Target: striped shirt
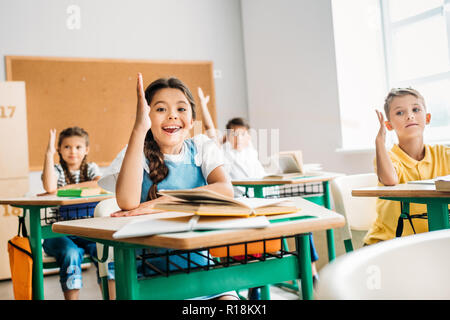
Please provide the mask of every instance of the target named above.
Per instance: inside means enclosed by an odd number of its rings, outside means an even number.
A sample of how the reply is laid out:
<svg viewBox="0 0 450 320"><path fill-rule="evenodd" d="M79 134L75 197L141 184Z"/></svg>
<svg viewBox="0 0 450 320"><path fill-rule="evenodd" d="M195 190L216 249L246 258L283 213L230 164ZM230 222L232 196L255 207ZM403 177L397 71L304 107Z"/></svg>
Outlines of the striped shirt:
<svg viewBox="0 0 450 320"><path fill-rule="evenodd" d="M101 176L101 172L97 164L93 162L89 162L91 163L88 163L87 178L88 181L93 180L96 176ZM59 188L64 186L67 184L65 180L65 174L63 169L61 165L57 164L53 167L55 168L55 172L57 176L57 187ZM76 184L81 182L80 181L80 170L75 170L77 171L71 171L72 175L73 178Z"/></svg>

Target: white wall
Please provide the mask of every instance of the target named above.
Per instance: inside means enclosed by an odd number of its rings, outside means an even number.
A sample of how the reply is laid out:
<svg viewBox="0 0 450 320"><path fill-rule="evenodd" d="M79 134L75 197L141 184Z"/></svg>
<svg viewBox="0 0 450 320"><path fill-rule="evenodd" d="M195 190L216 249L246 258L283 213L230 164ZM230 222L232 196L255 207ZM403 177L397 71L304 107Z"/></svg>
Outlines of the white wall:
<svg viewBox="0 0 450 320"><path fill-rule="evenodd" d="M136 0L128 1L86 0L0 0L0 81L5 80L4 55L13 55L71 57L116 58L168 60L213 60L215 70L221 70L222 77L215 80L218 126L223 129L229 118L237 116L248 117L240 0ZM72 30L67 27L66 23L70 15L66 12L69 5L76 5L80 8L81 28ZM32 191L41 186L39 173L32 173L30 182ZM195 88L191 88L195 95Z"/></svg>
<svg viewBox="0 0 450 320"><path fill-rule="evenodd" d="M303 150L304 161L308 163L322 163L325 170L349 173L373 172L374 152L356 153L336 153L336 149L341 148L341 134L338 91L331 5L331 0L242 0L242 13L249 111L249 120L254 128L279 128L280 150L299 149Z"/></svg>

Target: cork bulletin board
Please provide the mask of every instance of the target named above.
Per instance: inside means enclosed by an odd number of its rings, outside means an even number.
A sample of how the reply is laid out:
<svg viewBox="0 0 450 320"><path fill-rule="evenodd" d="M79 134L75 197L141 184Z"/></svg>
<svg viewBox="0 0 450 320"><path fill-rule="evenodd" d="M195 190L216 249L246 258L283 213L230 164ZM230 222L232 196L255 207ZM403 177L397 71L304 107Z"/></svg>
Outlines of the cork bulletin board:
<svg viewBox="0 0 450 320"><path fill-rule="evenodd" d="M201 87L205 95L210 95L209 108L212 119L217 127L213 65L211 61L168 61L68 58L6 56L6 81L25 81L26 92L29 166L31 171L42 171L50 128L56 128L58 134L65 128L76 125L85 129L90 135L90 151L87 161L92 161L101 166L107 166L127 143L134 123L136 108L136 74L142 72L145 87L157 78L172 76L178 77L189 87L196 101L197 120L202 120L202 115L196 87ZM55 156L55 162L60 160Z"/></svg>

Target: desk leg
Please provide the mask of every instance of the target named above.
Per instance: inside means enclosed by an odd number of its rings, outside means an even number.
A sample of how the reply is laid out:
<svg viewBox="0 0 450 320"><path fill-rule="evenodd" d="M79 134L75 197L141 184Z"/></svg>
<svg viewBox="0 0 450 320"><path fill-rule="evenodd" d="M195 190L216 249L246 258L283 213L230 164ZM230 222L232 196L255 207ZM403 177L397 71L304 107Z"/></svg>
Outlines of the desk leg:
<svg viewBox="0 0 450 320"><path fill-rule="evenodd" d="M136 257L134 248L124 248L116 246L114 248L114 256L116 291L116 296L117 300L137 300L139 297L138 289L137 272Z"/></svg>
<svg viewBox="0 0 450 320"><path fill-rule="evenodd" d="M29 236L30 244L33 256L33 266L32 287L32 291L33 299L38 300L44 300L44 288L43 269L42 246L42 236L40 216L40 207L29 207L28 210L30 214L30 232ZM23 211L27 210L25 207Z"/></svg>
<svg viewBox="0 0 450 320"><path fill-rule="evenodd" d="M336 258L335 248L334 230L330 229L328 230L327 231L327 238L328 254L329 260L330 262ZM322 182L323 186L324 200L324 204L325 208L331 210L331 192L330 185L329 181L326 181Z"/></svg>
<svg viewBox="0 0 450 320"><path fill-rule="evenodd" d="M253 186L254 193L254 197L257 198L264 198L263 187L264 186Z"/></svg>
<svg viewBox="0 0 450 320"><path fill-rule="evenodd" d="M427 209L428 221L429 231L433 231L445 229L450 229L449 221L448 204L436 201L433 201L427 204Z"/></svg>
<svg viewBox="0 0 450 320"><path fill-rule="evenodd" d="M311 260L310 247L309 234L301 235L296 237L296 245L298 256L300 273L301 285L302 294L303 300L313 300L313 286L312 279Z"/></svg>

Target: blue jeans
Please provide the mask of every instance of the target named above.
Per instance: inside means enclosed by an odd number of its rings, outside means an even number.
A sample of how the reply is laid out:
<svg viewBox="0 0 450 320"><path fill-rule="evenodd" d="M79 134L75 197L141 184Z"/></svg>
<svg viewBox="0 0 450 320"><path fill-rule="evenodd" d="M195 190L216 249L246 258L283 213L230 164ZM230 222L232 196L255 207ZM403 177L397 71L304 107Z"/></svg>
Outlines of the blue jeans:
<svg viewBox="0 0 450 320"><path fill-rule="evenodd" d="M43 243L43 248L46 254L55 257L56 262L60 269L60 281L63 292L64 291L76 289L81 289L82 285L82 273L81 266L84 254L87 253L91 256L97 257L97 252L96 243L76 236L65 236L63 237L45 239ZM114 279L114 270L113 263L108 264L108 279ZM94 263L97 269L97 277L99 283L98 264L94 260Z"/></svg>

